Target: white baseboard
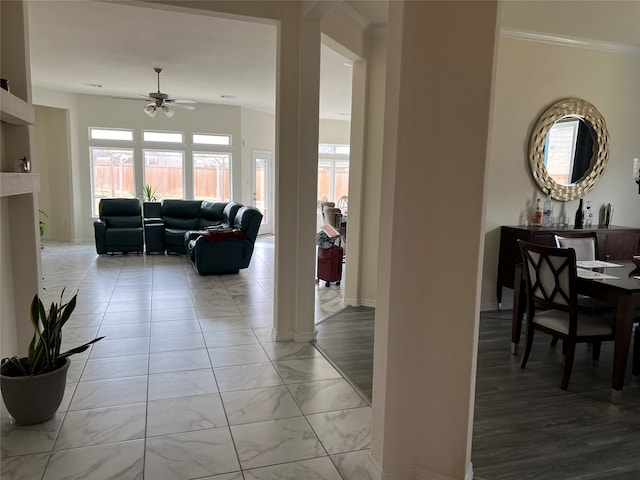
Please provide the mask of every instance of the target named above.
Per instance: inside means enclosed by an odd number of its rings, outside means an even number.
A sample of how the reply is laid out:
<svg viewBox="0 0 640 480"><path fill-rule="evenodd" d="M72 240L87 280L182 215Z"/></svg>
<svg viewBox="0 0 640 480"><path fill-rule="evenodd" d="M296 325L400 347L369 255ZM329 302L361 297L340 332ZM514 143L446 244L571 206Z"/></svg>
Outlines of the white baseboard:
<svg viewBox="0 0 640 480"><path fill-rule="evenodd" d="M278 331L274 328L272 328L272 332L271 334L272 340L277 342L284 341L290 341L294 339L294 333L290 331L288 332Z"/></svg>
<svg viewBox="0 0 640 480"><path fill-rule="evenodd" d="M360 299L345 297L343 301L344 305L347 306L352 306L354 307L363 306L375 308L376 304L376 303L375 299Z"/></svg>
<svg viewBox="0 0 640 480"><path fill-rule="evenodd" d="M273 341L278 342L290 341L299 342L307 342L315 340L316 336L315 330L311 332L296 333L289 331L285 332L281 331L278 331L274 328L272 328L271 337Z"/></svg>
<svg viewBox="0 0 640 480"><path fill-rule="evenodd" d="M364 464L365 469L370 476L372 480L382 480L382 472L380 467L373 457L370 452Z"/></svg>
<svg viewBox="0 0 640 480"><path fill-rule="evenodd" d="M382 472L381 468L370 453L364 465L365 469L370 476L372 480L460 480L450 477L444 476L418 468L399 469L394 471L386 472ZM472 463L467 464L464 480L473 480L473 470Z"/></svg>

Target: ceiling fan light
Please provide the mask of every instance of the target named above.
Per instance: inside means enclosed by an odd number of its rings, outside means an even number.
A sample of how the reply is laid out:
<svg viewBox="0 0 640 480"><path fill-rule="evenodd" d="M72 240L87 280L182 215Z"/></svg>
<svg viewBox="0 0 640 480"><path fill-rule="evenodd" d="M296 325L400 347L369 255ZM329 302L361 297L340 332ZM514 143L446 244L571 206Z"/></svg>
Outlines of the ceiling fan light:
<svg viewBox="0 0 640 480"><path fill-rule="evenodd" d="M145 114L146 114L150 117L155 117L156 113L156 107L154 104L150 104L144 107L144 109Z"/></svg>
<svg viewBox="0 0 640 480"><path fill-rule="evenodd" d="M166 106L162 106L162 110L164 115L168 118L170 118L174 115L174 111L170 109L170 108Z"/></svg>

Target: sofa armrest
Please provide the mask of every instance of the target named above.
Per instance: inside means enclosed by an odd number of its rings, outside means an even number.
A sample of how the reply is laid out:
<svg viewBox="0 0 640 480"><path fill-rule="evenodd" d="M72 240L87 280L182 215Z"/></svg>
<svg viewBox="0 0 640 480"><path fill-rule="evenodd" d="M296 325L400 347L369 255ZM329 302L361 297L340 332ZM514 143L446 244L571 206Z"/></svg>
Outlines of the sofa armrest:
<svg viewBox="0 0 640 480"><path fill-rule="evenodd" d="M206 230L189 230L184 233L185 246L187 245L189 241L194 240L206 233Z"/></svg>
<svg viewBox="0 0 640 480"><path fill-rule="evenodd" d="M103 254L107 253L106 242L105 235L106 237L106 223L101 220L95 220L94 223L94 232L96 248L97 254Z"/></svg>
<svg viewBox="0 0 640 480"><path fill-rule="evenodd" d="M143 221L144 225L156 225L160 224L164 225L164 220L160 217L150 217L148 218L144 218Z"/></svg>
<svg viewBox="0 0 640 480"><path fill-rule="evenodd" d="M217 240L211 244L203 235L193 240L193 245L192 249L193 255L191 258L197 271L202 275L236 273L242 268L246 268L247 242L245 239L233 238L228 238Z"/></svg>

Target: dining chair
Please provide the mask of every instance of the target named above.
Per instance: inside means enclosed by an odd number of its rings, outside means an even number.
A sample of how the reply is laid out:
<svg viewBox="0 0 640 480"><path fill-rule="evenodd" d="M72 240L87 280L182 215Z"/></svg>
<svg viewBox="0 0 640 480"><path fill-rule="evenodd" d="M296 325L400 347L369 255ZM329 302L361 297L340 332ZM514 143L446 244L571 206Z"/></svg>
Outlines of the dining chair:
<svg viewBox="0 0 640 480"><path fill-rule="evenodd" d="M571 248L575 250L576 256L576 261L592 261L599 260L597 233L592 231L576 232L571 232L566 232L562 235L554 235L556 246L560 248ZM602 311L612 311L614 307L609 303L583 295L578 295L578 303L581 308L593 311L595 310Z"/></svg>
<svg viewBox="0 0 640 480"><path fill-rule="evenodd" d="M336 205L339 208L348 208L348 197L346 196L342 196L337 200Z"/></svg>
<svg viewBox="0 0 640 480"><path fill-rule="evenodd" d="M572 248L576 251L576 261L590 261L599 259L598 250L597 232L585 231L582 232L567 232L562 235L554 235L557 247ZM636 310L636 315L634 320L635 328L632 368L632 375L636 376L640 375L640 308ZM603 301L585 296L579 294L578 301L580 307L592 310L598 310L602 312L613 309L613 305Z"/></svg>
<svg viewBox="0 0 640 480"><path fill-rule="evenodd" d="M562 235L554 235L557 248L573 248L576 253L576 261L593 261L599 259L597 233L590 231L583 232L567 232Z"/></svg>
<svg viewBox="0 0 640 480"><path fill-rule="evenodd" d="M527 293L527 340L521 368L525 368L532 349L534 333L537 330L564 341L565 365L560 389L566 390L570 379L577 343L593 341L593 356L594 364L599 358L601 341L614 341L614 334L612 324L609 319L593 314L580 311L578 304L576 254L574 248L561 248L545 246L519 241L525 273Z"/></svg>

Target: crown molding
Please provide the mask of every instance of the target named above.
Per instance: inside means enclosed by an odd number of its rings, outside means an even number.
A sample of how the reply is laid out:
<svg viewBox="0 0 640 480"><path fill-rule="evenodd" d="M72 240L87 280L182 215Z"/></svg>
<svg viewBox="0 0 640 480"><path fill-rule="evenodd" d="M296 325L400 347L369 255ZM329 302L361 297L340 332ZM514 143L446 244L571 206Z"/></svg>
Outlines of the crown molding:
<svg viewBox="0 0 640 480"><path fill-rule="evenodd" d="M585 38L559 35L516 29L508 27L501 27L500 32L501 37L513 39L561 46L581 48L633 56L640 56L640 46L628 44L609 42Z"/></svg>
<svg viewBox="0 0 640 480"><path fill-rule="evenodd" d="M347 20L356 26L361 32L366 32L370 26L370 22L363 16L349 5L345 2L341 1L336 6L336 11Z"/></svg>

